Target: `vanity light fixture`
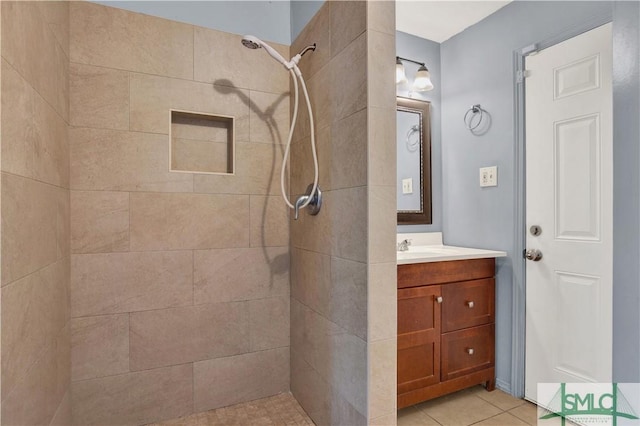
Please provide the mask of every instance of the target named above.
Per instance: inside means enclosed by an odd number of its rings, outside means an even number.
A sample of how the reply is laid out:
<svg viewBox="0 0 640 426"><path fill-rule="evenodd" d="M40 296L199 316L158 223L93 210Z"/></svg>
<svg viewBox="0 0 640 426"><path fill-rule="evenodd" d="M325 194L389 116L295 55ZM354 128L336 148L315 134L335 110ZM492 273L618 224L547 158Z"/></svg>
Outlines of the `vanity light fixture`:
<svg viewBox="0 0 640 426"><path fill-rule="evenodd" d="M410 59L397 56L396 59L396 84L403 84L407 82L404 66L402 61L407 61L416 64L420 66L415 76L412 88L413 91L422 92L429 91L434 88L430 78L430 73L424 62L415 61Z"/></svg>

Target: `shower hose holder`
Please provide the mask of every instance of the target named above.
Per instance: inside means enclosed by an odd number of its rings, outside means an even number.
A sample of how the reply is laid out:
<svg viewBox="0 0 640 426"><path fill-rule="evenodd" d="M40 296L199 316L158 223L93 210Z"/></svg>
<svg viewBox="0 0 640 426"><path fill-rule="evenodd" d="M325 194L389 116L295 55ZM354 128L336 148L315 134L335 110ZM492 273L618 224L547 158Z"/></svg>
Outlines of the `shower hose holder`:
<svg viewBox="0 0 640 426"><path fill-rule="evenodd" d="M322 203L322 192L318 186L311 200L307 205L306 208L309 215L317 215L321 209ZM306 203L310 196L310 194L313 188L313 184L309 184L305 192L306 194L299 197L295 202L294 217L296 221L299 217L299 211L301 206Z"/></svg>

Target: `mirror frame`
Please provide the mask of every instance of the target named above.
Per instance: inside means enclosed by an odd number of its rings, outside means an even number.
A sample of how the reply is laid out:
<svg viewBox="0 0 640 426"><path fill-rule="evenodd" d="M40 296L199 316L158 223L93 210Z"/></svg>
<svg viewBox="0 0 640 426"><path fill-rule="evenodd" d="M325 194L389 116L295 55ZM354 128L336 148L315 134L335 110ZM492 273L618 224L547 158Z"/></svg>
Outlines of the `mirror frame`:
<svg viewBox="0 0 640 426"><path fill-rule="evenodd" d="M405 111L414 113L418 113L421 117L420 124L420 148L421 152L420 171L420 177L421 195L420 199L421 207L420 211L413 211L397 210L397 225L425 224L431 224L432 220L431 156L430 102L422 100L401 97L397 97L397 111ZM396 141L396 147L400 141Z"/></svg>

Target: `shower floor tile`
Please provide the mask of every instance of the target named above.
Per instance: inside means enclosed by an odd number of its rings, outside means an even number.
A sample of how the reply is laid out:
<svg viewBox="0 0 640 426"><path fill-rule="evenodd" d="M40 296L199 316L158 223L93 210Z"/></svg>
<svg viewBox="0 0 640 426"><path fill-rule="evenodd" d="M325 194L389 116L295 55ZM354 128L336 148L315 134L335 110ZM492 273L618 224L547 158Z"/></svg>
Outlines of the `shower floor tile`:
<svg viewBox="0 0 640 426"><path fill-rule="evenodd" d="M310 426L315 425L303 410L291 393L283 393L270 397L195 414L180 418L152 424L148 426L152 426L245 426L249 425L256 426Z"/></svg>

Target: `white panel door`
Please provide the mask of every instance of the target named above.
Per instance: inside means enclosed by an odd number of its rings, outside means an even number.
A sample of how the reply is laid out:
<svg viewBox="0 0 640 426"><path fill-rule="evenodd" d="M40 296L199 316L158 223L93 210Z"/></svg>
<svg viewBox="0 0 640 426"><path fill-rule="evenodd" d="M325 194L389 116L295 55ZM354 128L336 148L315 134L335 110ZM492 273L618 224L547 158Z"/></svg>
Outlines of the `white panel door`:
<svg viewBox="0 0 640 426"><path fill-rule="evenodd" d="M526 357L525 398L537 402L537 382L610 382L612 372L612 200L613 178L612 147L612 90L611 86L612 56L611 23L526 57L526 68L529 72L526 82L526 249L541 251L542 259L526 261ZM535 237L529 228L538 225L542 232Z"/></svg>

